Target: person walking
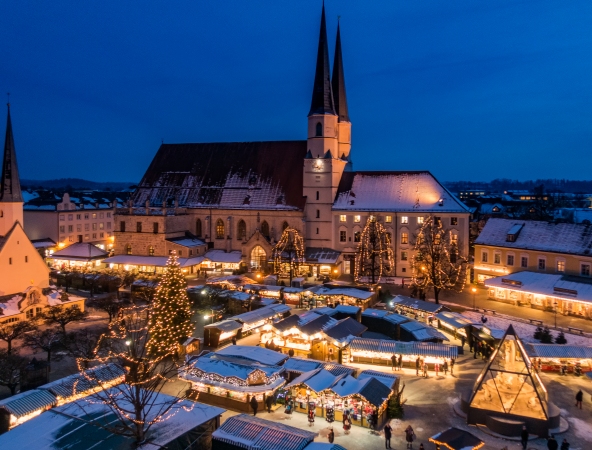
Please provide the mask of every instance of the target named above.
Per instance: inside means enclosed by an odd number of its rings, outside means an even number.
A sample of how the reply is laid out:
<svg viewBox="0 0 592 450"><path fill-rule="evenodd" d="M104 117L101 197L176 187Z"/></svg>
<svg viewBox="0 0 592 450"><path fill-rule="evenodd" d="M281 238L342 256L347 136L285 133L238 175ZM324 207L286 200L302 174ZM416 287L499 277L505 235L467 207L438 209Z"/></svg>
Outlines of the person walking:
<svg viewBox="0 0 592 450"><path fill-rule="evenodd" d="M434 366L435 373L436 377L437 378L439 374L439 368L440 370L439 363L436 362Z"/></svg>
<svg viewBox="0 0 592 450"><path fill-rule="evenodd" d="M448 368L448 364L446 360L445 359L442 367L442 368L445 374L445 376L447 376Z"/></svg>
<svg viewBox="0 0 592 450"><path fill-rule="evenodd" d="M410 449L412 448L412 444L416 437L413 429L410 424L405 430L405 437L407 444L407 448Z"/></svg>
<svg viewBox="0 0 592 450"><path fill-rule="evenodd" d="M556 440L555 439L554 435L551 435L548 439L547 446L548 450L558 450L559 446Z"/></svg>
<svg viewBox="0 0 592 450"><path fill-rule="evenodd" d="M526 426L524 426L522 427L521 436L521 442L523 449L524 450L526 450L528 442L529 434L527 429Z"/></svg>
<svg viewBox="0 0 592 450"><path fill-rule="evenodd" d="M451 358L450 361L450 368L451 376L455 375L453 373L455 363L455 359L453 358Z"/></svg>
<svg viewBox="0 0 592 450"><path fill-rule="evenodd" d="M419 376L420 364L420 359L418 356L415 363L416 363L416 376Z"/></svg>
<svg viewBox="0 0 592 450"><path fill-rule="evenodd" d="M273 404L273 396L267 396L266 399L266 404L268 412L269 413L271 413L271 408Z"/></svg>
<svg viewBox="0 0 592 450"><path fill-rule="evenodd" d="M390 425L390 421L387 423L384 428L385 442L385 446L386 450L391 448L391 443L390 443L392 435L392 428Z"/></svg>
<svg viewBox="0 0 592 450"><path fill-rule="evenodd" d="M398 370L401 371L402 369L402 354L400 354L398 360Z"/></svg>
<svg viewBox="0 0 592 450"><path fill-rule="evenodd" d="M461 345L464 350L465 340L466 338L463 336L461 336Z"/></svg>
<svg viewBox="0 0 592 450"><path fill-rule="evenodd" d="M428 378L428 367L427 363L423 362L422 364L423 372L423 377Z"/></svg>
<svg viewBox="0 0 592 450"><path fill-rule="evenodd" d="M560 450L569 450L570 445L566 439L564 437L564 439L561 445Z"/></svg>
<svg viewBox="0 0 592 450"><path fill-rule="evenodd" d="M582 409L583 393L581 389L580 389L575 396L576 402L575 406L578 407L580 408L578 409Z"/></svg>
<svg viewBox="0 0 592 450"><path fill-rule="evenodd" d="M419 450L425 450L423 443L420 443L420 445Z"/></svg>
<svg viewBox="0 0 592 450"><path fill-rule="evenodd" d="M332 444L334 442L334 438L335 436L333 428L331 427L329 432L328 435L328 442Z"/></svg>
<svg viewBox="0 0 592 450"><path fill-rule="evenodd" d="M392 371L395 371L396 369L397 361L397 357L394 353L391 357L392 365Z"/></svg>
<svg viewBox="0 0 592 450"><path fill-rule="evenodd" d="M258 404L257 400L255 396L252 396L250 402L251 407L253 410L253 415L256 416L258 408Z"/></svg>

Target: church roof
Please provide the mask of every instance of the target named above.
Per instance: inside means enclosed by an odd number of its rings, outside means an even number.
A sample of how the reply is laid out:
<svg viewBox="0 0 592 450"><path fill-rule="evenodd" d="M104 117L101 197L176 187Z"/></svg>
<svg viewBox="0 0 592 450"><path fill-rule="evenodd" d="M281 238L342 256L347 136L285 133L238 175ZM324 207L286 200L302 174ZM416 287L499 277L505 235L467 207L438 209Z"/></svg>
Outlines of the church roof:
<svg viewBox="0 0 592 450"><path fill-rule="evenodd" d="M325 15L325 9L323 4L320 29L316 66L311 105L309 116L315 114L327 114L336 115L332 90L328 48Z"/></svg>
<svg viewBox="0 0 592 450"><path fill-rule="evenodd" d="M18 169L13 135L10 112L10 105L8 105L7 123L6 130L4 150L2 164L2 168L0 190L0 202L23 202Z"/></svg>
<svg viewBox="0 0 592 450"><path fill-rule="evenodd" d="M176 197L181 207L198 208L277 209L303 209L305 200L302 194L303 172L300 168L307 151L307 140L297 141L237 142L217 143L162 144L146 172L133 197L136 206L143 207L147 199L153 206L161 206L164 201L172 202Z"/></svg>
<svg viewBox="0 0 592 450"><path fill-rule="evenodd" d="M332 79L332 88L334 99L335 108L340 122L344 121L349 122L350 121L348 111L343 64L342 55L340 31L340 28L338 24L333 70Z"/></svg>
<svg viewBox="0 0 592 450"><path fill-rule="evenodd" d="M390 211L423 212L433 214L440 212L468 212L466 206L436 180L430 172L424 171L401 172L397 171L374 171L372 172L344 172L341 178L333 208L335 210L366 211Z"/></svg>

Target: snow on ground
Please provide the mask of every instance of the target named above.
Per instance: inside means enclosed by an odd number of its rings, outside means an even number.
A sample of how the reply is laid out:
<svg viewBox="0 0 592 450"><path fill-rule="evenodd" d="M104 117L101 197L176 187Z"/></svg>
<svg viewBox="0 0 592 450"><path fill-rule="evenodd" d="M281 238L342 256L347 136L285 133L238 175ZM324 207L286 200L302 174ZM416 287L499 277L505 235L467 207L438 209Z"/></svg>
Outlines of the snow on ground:
<svg viewBox="0 0 592 450"><path fill-rule="evenodd" d="M541 343L533 337L536 327L536 326L505 318L487 315L487 322L485 326L502 330L506 330L510 324L514 327L514 329L522 341L530 343ZM588 346L592 346L592 339L584 336L580 336L566 333L565 335L569 345ZM477 312L470 311L466 311L461 314L474 323L481 323L482 314ZM555 337L558 333L552 330L551 332Z"/></svg>

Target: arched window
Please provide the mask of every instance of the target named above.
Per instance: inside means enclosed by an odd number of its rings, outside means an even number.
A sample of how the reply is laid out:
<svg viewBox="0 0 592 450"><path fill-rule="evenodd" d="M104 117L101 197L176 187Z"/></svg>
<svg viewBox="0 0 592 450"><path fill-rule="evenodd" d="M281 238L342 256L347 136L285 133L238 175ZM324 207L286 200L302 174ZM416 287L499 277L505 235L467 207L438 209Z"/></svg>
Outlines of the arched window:
<svg viewBox="0 0 592 450"><path fill-rule="evenodd" d="M269 239L270 237L270 229L268 223L265 221L264 220L261 224L260 229L261 234L266 238Z"/></svg>
<svg viewBox="0 0 592 450"><path fill-rule="evenodd" d="M255 246L251 252L251 268L254 270L258 270L262 268L265 264L266 260L266 254L264 250L261 246Z"/></svg>
<svg viewBox="0 0 592 450"><path fill-rule="evenodd" d="M202 235L202 224L201 219L198 218L196 221L196 235L197 237L201 237Z"/></svg>
<svg viewBox="0 0 592 450"><path fill-rule="evenodd" d="M222 219L218 219L216 223L216 238L219 239L223 239L225 235L225 232L224 223Z"/></svg>
<svg viewBox="0 0 592 450"><path fill-rule="evenodd" d="M322 125L319 121L316 125L316 137L322 137L323 133L322 132Z"/></svg>
<svg viewBox="0 0 592 450"><path fill-rule="evenodd" d="M246 225L245 221L241 219L238 223L237 228L237 239L242 240L246 239Z"/></svg>
<svg viewBox="0 0 592 450"><path fill-rule="evenodd" d="M3 210L0 210L0 218L3 217Z"/></svg>
<svg viewBox="0 0 592 450"><path fill-rule="evenodd" d="M287 221L284 221L282 225L282 231L284 231L287 227L288 229L289 225Z"/></svg>
<svg viewBox="0 0 592 450"><path fill-rule="evenodd" d="M154 248L153 246L149 246L148 251L149 256L154 256Z"/></svg>
<svg viewBox="0 0 592 450"><path fill-rule="evenodd" d="M131 244L127 244L126 249L126 254L131 255L132 253L132 248Z"/></svg>

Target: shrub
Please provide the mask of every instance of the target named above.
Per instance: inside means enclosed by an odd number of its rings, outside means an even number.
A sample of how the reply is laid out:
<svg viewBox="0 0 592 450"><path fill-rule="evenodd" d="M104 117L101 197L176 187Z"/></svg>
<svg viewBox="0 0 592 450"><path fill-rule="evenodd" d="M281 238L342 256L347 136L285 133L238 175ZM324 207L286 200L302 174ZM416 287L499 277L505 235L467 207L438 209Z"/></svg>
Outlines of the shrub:
<svg viewBox="0 0 592 450"><path fill-rule="evenodd" d="M540 339L541 344L542 343L546 343L548 344L553 343L554 340L552 335L548 327L545 327L542 332Z"/></svg>
<svg viewBox="0 0 592 450"><path fill-rule="evenodd" d="M564 334L561 330L555 340L555 343L558 344L567 344L567 339L566 339Z"/></svg>

